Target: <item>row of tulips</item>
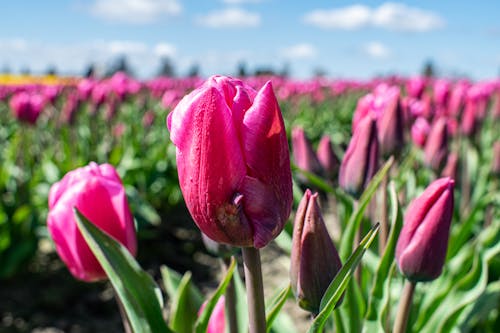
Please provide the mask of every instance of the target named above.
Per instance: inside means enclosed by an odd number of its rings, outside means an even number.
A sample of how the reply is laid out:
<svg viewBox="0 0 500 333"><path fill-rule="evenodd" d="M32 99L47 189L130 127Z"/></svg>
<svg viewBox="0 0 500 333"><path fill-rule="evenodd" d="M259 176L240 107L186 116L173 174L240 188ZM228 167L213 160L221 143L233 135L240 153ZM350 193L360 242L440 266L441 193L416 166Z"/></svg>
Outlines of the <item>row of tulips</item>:
<svg viewBox="0 0 500 333"><path fill-rule="evenodd" d="M196 309L182 309L181 299L198 298L196 288L188 284L189 274L172 288L172 272L165 274L165 289L174 300L168 321L164 320L154 284L132 258L137 249L134 225L124 186L115 169L109 164L95 164L70 172L50 189L49 198L48 228L60 256L75 277L87 281L109 278L124 309L125 326L134 331L199 331L228 325L231 332L242 331L247 321L251 332L280 331L281 307L292 289L299 306L313 314L309 332L328 330L355 332L360 331L451 331L459 326L493 331L498 317L486 316L475 304L498 296L499 217L498 176L498 83L472 84L461 82L452 85L449 81L395 80L360 86L373 91L359 99L352 120L352 138L337 139L333 133L315 133L323 136L315 151L303 128L294 127L291 137L294 165L292 174L285 124L307 125L307 117L314 118L315 114L304 114L302 101L284 93L285 122L271 82L266 82L258 92L253 89L260 81L251 79L246 82L226 77L214 76L182 99L170 90L157 94L168 107L175 107L168 117L167 124L175 151L180 188L191 216L204 235L216 242L241 248L245 277L248 314L239 315L231 290L238 289L238 278L232 262L219 288L197 315L199 299L183 302L197 305ZM291 255L290 284L270 302L264 301L259 250L275 239ZM131 96L148 99L150 93L141 93L142 85L122 75L108 80L117 84L105 98L121 105ZM340 99L332 86L320 81L311 90L311 105L324 104L325 92ZM332 240L324 221L331 213L342 232ZM295 197L298 202L292 231L285 229ZM369 249L378 229L377 220L381 225L377 251ZM94 112L101 106L94 102L87 103L89 112ZM99 83L84 81L90 85L88 99ZM12 110L17 115L13 101L19 92L9 97ZM473 118L474 132L464 123ZM438 279L432 283L425 283L417 289L415 283ZM279 91L291 85L278 81ZM405 283L396 270L396 262L400 273L409 281ZM108 118L114 119L116 108ZM357 267L356 280L351 278Z"/></svg>

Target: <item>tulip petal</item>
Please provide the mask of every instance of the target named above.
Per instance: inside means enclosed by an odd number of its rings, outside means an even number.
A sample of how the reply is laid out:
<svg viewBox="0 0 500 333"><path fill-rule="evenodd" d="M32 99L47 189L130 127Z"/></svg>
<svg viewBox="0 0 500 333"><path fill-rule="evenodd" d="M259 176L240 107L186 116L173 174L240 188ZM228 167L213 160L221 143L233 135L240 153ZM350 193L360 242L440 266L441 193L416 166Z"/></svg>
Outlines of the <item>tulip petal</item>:
<svg viewBox="0 0 500 333"><path fill-rule="evenodd" d="M242 185L241 192L244 197L244 201L243 205L244 213L253 228L254 236L253 246L257 248L261 248L274 239L283 228L285 221L281 218L280 211L281 200L276 196L272 188L268 185L255 178L246 176Z"/></svg>
<svg viewBox="0 0 500 333"><path fill-rule="evenodd" d="M277 206L282 208L281 216L286 219L290 213L292 202L292 189L289 150L284 124L280 109L274 94L271 83L267 82L258 93L251 108L245 114L243 121L242 137L246 164L247 164L249 176L254 177L266 184L270 184L275 193L275 196L283 202Z"/></svg>
<svg viewBox="0 0 500 333"><path fill-rule="evenodd" d="M251 228L243 218L239 218L238 206L233 204L233 200L238 193L237 191L246 173L246 169L237 134L233 124L230 111L223 97L216 88L210 87L196 93L195 97L182 100L173 112L171 123L171 139L177 147L177 164L181 189L190 212L194 220L202 231L213 240L224 243L239 242L244 239L251 239ZM229 232L234 229L238 232Z"/></svg>

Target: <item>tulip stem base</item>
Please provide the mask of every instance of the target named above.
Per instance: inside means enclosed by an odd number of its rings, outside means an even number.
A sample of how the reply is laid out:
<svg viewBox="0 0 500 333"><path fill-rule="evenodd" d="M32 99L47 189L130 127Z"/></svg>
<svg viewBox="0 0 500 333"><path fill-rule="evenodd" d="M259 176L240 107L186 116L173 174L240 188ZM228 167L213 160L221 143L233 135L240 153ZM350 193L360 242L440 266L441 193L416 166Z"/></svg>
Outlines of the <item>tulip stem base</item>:
<svg viewBox="0 0 500 333"><path fill-rule="evenodd" d="M263 285L261 266L260 253L258 249L251 247L244 247L242 250L244 266L245 281L247 292L247 297L249 317L249 333L266 333L266 324L265 307Z"/></svg>
<svg viewBox="0 0 500 333"><path fill-rule="evenodd" d="M413 282L406 280L403 290L399 305L398 312L395 321L394 326L393 333L405 333L407 330L407 325L412 303L416 282Z"/></svg>
<svg viewBox="0 0 500 333"><path fill-rule="evenodd" d="M236 293L234 283L234 276L229 282L225 294L225 311L226 311L229 324L229 333L238 333L238 323L236 309ZM223 264L225 271L229 267L230 261L229 257L223 260Z"/></svg>

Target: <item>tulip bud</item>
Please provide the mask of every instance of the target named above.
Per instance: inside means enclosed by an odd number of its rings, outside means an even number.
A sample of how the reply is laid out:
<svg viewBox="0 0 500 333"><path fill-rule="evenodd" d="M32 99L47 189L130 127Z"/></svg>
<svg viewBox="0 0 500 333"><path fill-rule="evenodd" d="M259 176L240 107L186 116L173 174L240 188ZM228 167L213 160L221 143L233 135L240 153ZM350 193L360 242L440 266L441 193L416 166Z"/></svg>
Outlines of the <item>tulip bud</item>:
<svg viewBox="0 0 500 333"><path fill-rule="evenodd" d="M206 333L218 333L225 332L225 297L221 296L217 302L209 319L207 328ZM206 302L204 302L201 307L198 313L200 315L206 306Z"/></svg>
<svg viewBox="0 0 500 333"><path fill-rule="evenodd" d="M31 95L24 91L22 91L12 96L10 100L9 105L11 109L14 116L20 121L33 125L35 124L38 118L44 107L44 101L43 96L39 95Z"/></svg>
<svg viewBox="0 0 500 333"><path fill-rule="evenodd" d="M499 176L500 174L500 141L496 141L494 144L493 149L492 172L493 174Z"/></svg>
<svg viewBox="0 0 500 333"><path fill-rule="evenodd" d="M338 158L335 154L333 150L331 139L328 135L324 135L321 139L318 145L316 154L321 165L324 171L327 178L330 179L338 179L338 176L337 176L340 165L340 162Z"/></svg>
<svg viewBox="0 0 500 333"><path fill-rule="evenodd" d="M282 115L269 81L257 92L239 80L220 76L212 76L206 83L183 98L169 115L167 121L171 139L176 147L176 156L180 186L187 206L195 222L203 233L215 241L235 246L260 248L266 245L281 232L290 213L292 202L292 185L288 145Z"/></svg>
<svg viewBox="0 0 500 333"><path fill-rule="evenodd" d="M49 195L49 211L47 221L48 230L55 244L58 254L68 267L71 273L77 278L84 281L94 281L106 278L106 274L88 246L78 228L75 218L73 208L76 207L89 221L128 248L133 256L136 252L136 238L133 217L129 208L124 188L120 179L114 168L108 164L98 165L92 162L88 166L71 171L65 175L61 181L52 185Z"/></svg>
<svg viewBox="0 0 500 333"><path fill-rule="evenodd" d="M404 142L403 131L403 111L400 104L399 97L399 89L390 89L384 96L386 100L386 106L377 122L377 130L381 154L386 157L387 157L400 151L403 147Z"/></svg>
<svg viewBox="0 0 500 333"><path fill-rule="evenodd" d="M448 154L448 136L447 121L445 117L440 117L432 126L425 146L424 153L424 161L426 165L437 171L442 168Z"/></svg>
<svg viewBox="0 0 500 333"><path fill-rule="evenodd" d="M425 144L430 130L430 126L428 122L425 118L421 117L418 117L415 121L411 128L411 136L414 144L419 147L424 147Z"/></svg>
<svg viewBox="0 0 500 333"><path fill-rule="evenodd" d="M368 115L356 128L344 156L340 167L339 178L339 184L343 189L357 198L359 197L369 182L376 172L378 168L379 149L377 137L377 133L375 120Z"/></svg>
<svg viewBox="0 0 500 333"><path fill-rule="evenodd" d="M453 209L454 200L453 196L454 182L451 178L440 178L429 185L427 189L418 197L411 202L404 217L404 224L399 236L395 256L401 273L411 281L415 282L435 280L441 273L445 261Z"/></svg>
<svg viewBox="0 0 500 333"><path fill-rule="evenodd" d="M442 172L441 173L441 177L448 177L454 180L457 180L458 170L459 155L455 152L452 152L448 157L447 162Z"/></svg>
<svg viewBox="0 0 500 333"><path fill-rule="evenodd" d="M303 129L299 127L295 127L292 131L292 145L293 155L296 165L301 169L313 173L318 174L322 174L322 167L312 147L312 146Z"/></svg>
<svg viewBox="0 0 500 333"><path fill-rule="evenodd" d="M342 266L338 253L329 235L322 217L320 209L317 202L318 194L311 194L310 190L307 189L299 205L294 222L291 259L291 266L290 275L292 288L300 307L315 314L319 313L319 308L321 300L326 290L333 279Z"/></svg>

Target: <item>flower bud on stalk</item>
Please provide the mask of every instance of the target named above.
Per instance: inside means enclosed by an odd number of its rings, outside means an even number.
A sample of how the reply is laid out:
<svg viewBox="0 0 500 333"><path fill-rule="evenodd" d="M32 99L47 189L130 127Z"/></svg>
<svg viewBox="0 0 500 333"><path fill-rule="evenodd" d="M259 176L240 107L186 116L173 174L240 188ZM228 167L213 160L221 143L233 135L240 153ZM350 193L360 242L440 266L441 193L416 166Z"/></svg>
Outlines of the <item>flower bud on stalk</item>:
<svg viewBox="0 0 500 333"><path fill-rule="evenodd" d="M266 245L281 232L290 213L292 202L292 185L288 146L283 119L270 82L268 82L257 92L239 80L221 76L212 76L200 87L183 98L169 115L167 121L171 139L176 147L176 156L180 186L187 206L195 222L203 233L215 241L235 246L260 248Z"/></svg>
<svg viewBox="0 0 500 333"><path fill-rule="evenodd" d="M399 99L399 89L390 89L385 95L386 105L377 122L377 130L381 156L387 157L398 152L403 148L404 142L404 138L403 131L404 127L403 122L403 111Z"/></svg>
<svg viewBox="0 0 500 333"><path fill-rule="evenodd" d="M303 129L299 127L295 127L292 131L292 148L294 160L298 168L319 175L322 173L322 167L312 147L312 146Z"/></svg>
<svg viewBox="0 0 500 333"><path fill-rule="evenodd" d="M318 313L321 300L326 290L333 279L342 266L338 253L329 235L322 217L320 209L317 202L318 194L311 194L310 190L307 189L299 205L294 222L290 272L291 284L293 290L300 307L314 314Z"/></svg>
<svg viewBox="0 0 500 333"><path fill-rule="evenodd" d="M361 121L354 132L348 147L343 158L340 168L339 177L339 185L346 191L355 197L358 198L378 169L379 147L377 136L376 121L370 116L367 117Z"/></svg>
<svg viewBox="0 0 500 333"><path fill-rule="evenodd" d="M338 179L338 171L340 166L340 162L333 150L331 139L328 135L324 135L321 139L318 145L316 154L321 165L325 173L325 175L329 180Z"/></svg>
<svg viewBox="0 0 500 333"><path fill-rule="evenodd" d="M77 278L84 281L94 281L106 278L106 274L87 244L77 226L73 209L75 207L93 224L125 246L132 255L136 254L137 247L135 230L133 217L129 208L124 188L120 178L113 167L108 164L98 165L92 161L88 166L71 171L65 175L61 181L52 185L49 195L49 211L47 221L48 230L55 244L58 254L68 267L71 273Z"/></svg>
<svg viewBox="0 0 500 333"><path fill-rule="evenodd" d="M398 266L402 274L412 282L427 281L434 280L441 274L446 255L454 202L453 194L454 180L448 177L436 180L428 186L424 192L410 203L404 218L404 224L399 236L395 255Z"/></svg>
<svg viewBox="0 0 500 333"><path fill-rule="evenodd" d="M440 117L432 126L428 137L426 143L424 151L424 160L425 164L433 169L433 170L438 171L442 168L448 154L448 136L447 121L445 117Z"/></svg>

